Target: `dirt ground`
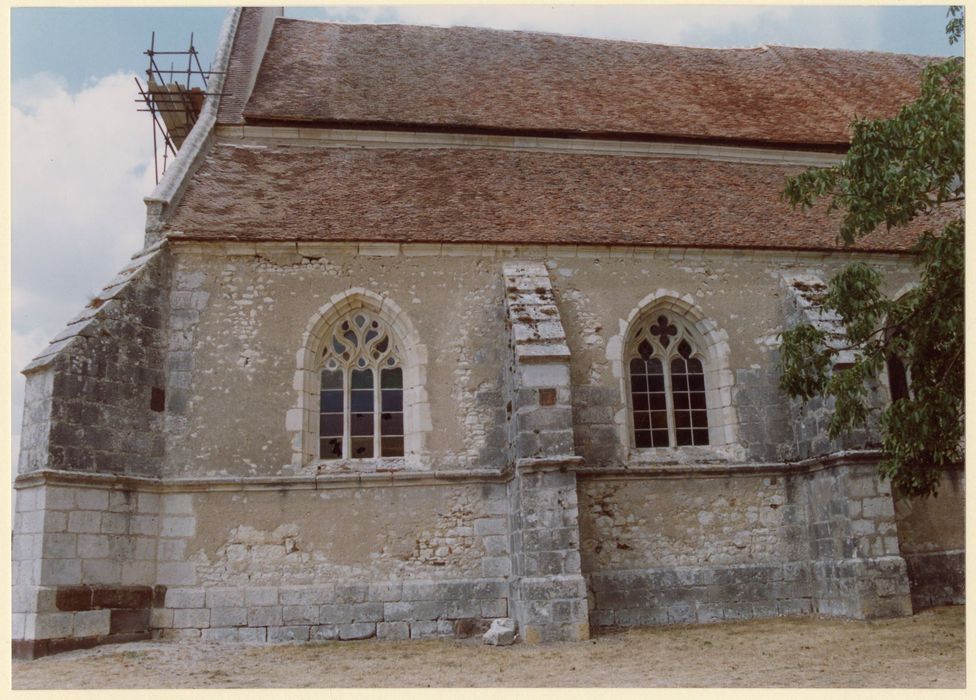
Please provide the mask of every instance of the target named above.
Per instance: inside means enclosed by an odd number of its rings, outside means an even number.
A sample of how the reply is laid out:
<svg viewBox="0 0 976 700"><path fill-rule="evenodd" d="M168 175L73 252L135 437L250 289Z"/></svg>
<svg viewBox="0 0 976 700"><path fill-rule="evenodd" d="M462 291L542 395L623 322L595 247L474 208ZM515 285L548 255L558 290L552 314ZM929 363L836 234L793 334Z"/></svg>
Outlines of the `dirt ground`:
<svg viewBox="0 0 976 700"><path fill-rule="evenodd" d="M479 639L455 640L328 642L304 645L215 644L196 641L146 642L77 651L31 661L13 662L13 688L166 688L493 687L881 687L962 688L965 684L965 607L934 608L909 618L872 621L808 618L761 620L704 625L631 629L601 634L586 642L486 648Z"/></svg>

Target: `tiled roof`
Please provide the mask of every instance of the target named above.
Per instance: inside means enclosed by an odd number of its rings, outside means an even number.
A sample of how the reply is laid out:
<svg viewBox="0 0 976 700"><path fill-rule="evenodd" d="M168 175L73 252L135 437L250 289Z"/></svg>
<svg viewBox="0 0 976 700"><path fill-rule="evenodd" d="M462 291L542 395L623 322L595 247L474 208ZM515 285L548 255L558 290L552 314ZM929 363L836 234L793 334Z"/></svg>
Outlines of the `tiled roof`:
<svg viewBox="0 0 976 700"><path fill-rule="evenodd" d="M931 58L883 53L775 47L744 49L702 49L523 32L396 25L354 25L278 19L243 117L251 123L288 122L498 130L546 132L836 146L848 142L848 125L855 116L890 116L917 95L920 70Z"/></svg>
<svg viewBox="0 0 976 700"><path fill-rule="evenodd" d="M809 212L795 211L780 199L785 177L803 170L799 166L752 164L699 159L613 156L476 149L341 149L299 146L244 147L218 143L193 177L168 226L177 235L197 239L517 243L821 249L836 249L837 219L826 216L823 206ZM860 242L857 248L871 250L904 250L910 247L918 230L878 230Z"/></svg>
<svg viewBox="0 0 976 700"><path fill-rule="evenodd" d="M261 14L249 8L243 8L234 38L223 88L224 95L220 99L217 121L221 123L243 123L242 112L247 96L251 76L250 72L255 57Z"/></svg>

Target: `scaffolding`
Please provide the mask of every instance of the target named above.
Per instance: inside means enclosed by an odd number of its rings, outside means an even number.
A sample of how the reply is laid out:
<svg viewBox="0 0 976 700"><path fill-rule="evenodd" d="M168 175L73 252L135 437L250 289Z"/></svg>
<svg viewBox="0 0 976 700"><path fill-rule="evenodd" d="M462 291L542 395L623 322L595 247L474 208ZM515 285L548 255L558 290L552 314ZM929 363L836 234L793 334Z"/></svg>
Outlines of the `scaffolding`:
<svg viewBox="0 0 976 700"><path fill-rule="evenodd" d="M149 112L152 117L154 165L157 185L165 172L169 157L175 157L199 116L206 97L217 94L208 91L208 78L220 72L202 68L191 32L188 50L180 51L158 51L155 47L155 31L151 37L150 48L144 52L148 59L145 87L135 78L140 98L135 101L145 105L137 111ZM158 65L157 57L172 56L170 69L163 69ZM182 59L175 57L186 57L186 67L182 68ZM178 60L181 67L175 67ZM162 163L160 168L160 150Z"/></svg>

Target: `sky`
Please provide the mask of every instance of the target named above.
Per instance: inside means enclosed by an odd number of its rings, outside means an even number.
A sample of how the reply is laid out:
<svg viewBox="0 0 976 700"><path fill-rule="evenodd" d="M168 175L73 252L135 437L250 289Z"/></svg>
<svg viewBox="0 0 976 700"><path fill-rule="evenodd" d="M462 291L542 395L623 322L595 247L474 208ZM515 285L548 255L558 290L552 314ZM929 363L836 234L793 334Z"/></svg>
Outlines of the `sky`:
<svg viewBox="0 0 976 700"><path fill-rule="evenodd" d="M227 8L12 8L11 13L11 298L12 456L16 464L21 424L24 379L20 371L142 246L146 208L141 200L154 189L151 116L137 110L135 76L144 81L145 51L155 30L157 50L185 50L191 35L205 68L212 60ZM480 26L719 48L772 44L887 51L935 55L960 55L962 46L950 47L945 39L946 6L860 6L630 5L626 6L544 5L520 6L434 5L430 6L286 8L285 17L353 22Z"/></svg>

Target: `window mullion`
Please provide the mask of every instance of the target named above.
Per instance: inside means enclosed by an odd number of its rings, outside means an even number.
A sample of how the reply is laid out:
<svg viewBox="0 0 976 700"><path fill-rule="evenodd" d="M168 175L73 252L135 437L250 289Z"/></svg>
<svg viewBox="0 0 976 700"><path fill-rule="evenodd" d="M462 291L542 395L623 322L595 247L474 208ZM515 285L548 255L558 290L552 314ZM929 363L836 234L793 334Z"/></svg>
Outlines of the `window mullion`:
<svg viewBox="0 0 976 700"><path fill-rule="evenodd" d="M343 369L343 430L342 453L343 459L349 459L350 455L351 413L351 370L347 367Z"/></svg>
<svg viewBox="0 0 976 700"><path fill-rule="evenodd" d="M668 425L669 447L677 447L675 419L674 414L674 406L670 365L671 367L670 358L666 352L662 358L664 382L667 422Z"/></svg>
<svg viewBox="0 0 976 700"><path fill-rule="evenodd" d="M373 402L373 428L374 448L373 453L374 457L381 457L381 439L380 432L381 420L380 403L381 399L380 372L376 367L369 370L373 373L373 389L374 393Z"/></svg>

